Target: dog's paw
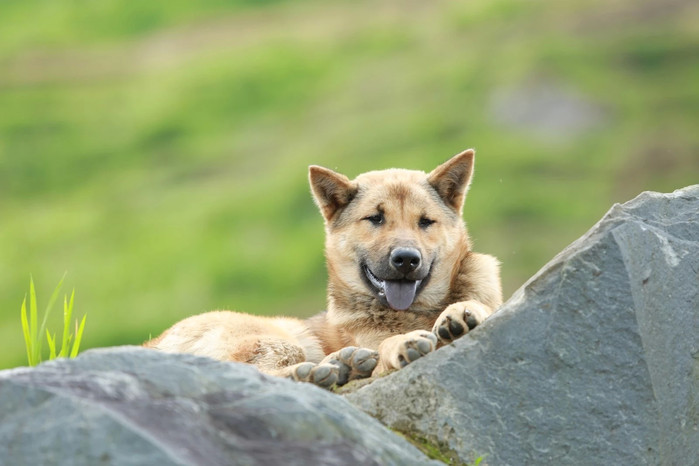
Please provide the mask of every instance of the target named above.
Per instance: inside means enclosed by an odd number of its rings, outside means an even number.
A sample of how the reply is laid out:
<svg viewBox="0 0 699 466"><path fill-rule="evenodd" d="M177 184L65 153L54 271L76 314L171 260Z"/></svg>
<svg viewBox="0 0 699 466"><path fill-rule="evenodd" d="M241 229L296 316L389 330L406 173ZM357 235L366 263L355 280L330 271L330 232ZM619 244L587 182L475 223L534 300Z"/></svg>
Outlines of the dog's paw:
<svg viewBox="0 0 699 466"><path fill-rule="evenodd" d="M337 365L325 363L317 364L309 362L305 362L294 365L290 369L289 378L296 381L312 383L323 388L329 388L336 384L339 378L339 368Z"/></svg>
<svg viewBox="0 0 699 466"><path fill-rule="evenodd" d="M370 376L378 363L378 352L369 349L350 346L327 356L322 362L337 366L339 370L338 376L337 385L343 385L350 381L357 379L365 378Z"/></svg>
<svg viewBox="0 0 699 466"><path fill-rule="evenodd" d="M397 357L400 367L404 367L436 349L437 339L433 333L427 331L419 330L402 335L406 338L398 346L398 355Z"/></svg>
<svg viewBox="0 0 699 466"><path fill-rule="evenodd" d="M405 334L397 335L388 338L379 345L379 363L373 374L380 374L389 370L402 368L436 349L438 338L431 332L424 330L417 330Z"/></svg>
<svg viewBox="0 0 699 466"><path fill-rule="evenodd" d="M442 344L448 344L469 332L481 323L488 315L483 306L478 303L472 301L453 303L445 309L434 324L432 331Z"/></svg>
<svg viewBox="0 0 699 466"><path fill-rule="evenodd" d="M399 369L413 362L436 349L437 339L431 332L422 330L416 330L402 335L398 335L390 338L385 341L384 352L381 356L383 365L385 369Z"/></svg>

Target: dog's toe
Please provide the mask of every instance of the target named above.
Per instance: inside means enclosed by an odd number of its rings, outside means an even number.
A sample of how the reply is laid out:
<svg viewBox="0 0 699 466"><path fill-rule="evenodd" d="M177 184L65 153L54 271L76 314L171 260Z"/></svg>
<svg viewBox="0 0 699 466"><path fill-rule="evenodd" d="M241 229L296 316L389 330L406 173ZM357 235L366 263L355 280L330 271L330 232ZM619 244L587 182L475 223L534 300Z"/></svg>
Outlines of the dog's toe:
<svg viewBox="0 0 699 466"><path fill-rule="evenodd" d="M316 364L309 362L298 364L292 373L290 378L297 381L304 381L304 382L308 381L312 371Z"/></svg>
<svg viewBox="0 0 699 466"><path fill-rule="evenodd" d="M357 369L360 374L367 374L368 377L376 367L378 363L378 359L375 357L366 360L360 363L356 366Z"/></svg>
<svg viewBox="0 0 699 466"><path fill-rule="evenodd" d="M354 346L349 346L340 350L337 356L339 360L345 362L349 362L351 359L353 355L357 350L358 348Z"/></svg>
<svg viewBox="0 0 699 466"><path fill-rule="evenodd" d="M455 320L452 320L448 318L448 322L447 322L449 330L449 333L455 337L461 336L464 332L464 326L459 322Z"/></svg>
<svg viewBox="0 0 699 466"><path fill-rule="evenodd" d="M417 349L411 348L407 348L406 352L407 360L411 362L412 362L420 358L422 355Z"/></svg>
<svg viewBox="0 0 699 466"><path fill-rule="evenodd" d="M430 344L430 342L425 339L421 340L420 339L417 343L418 349L422 354L426 354L433 350L434 344Z"/></svg>
<svg viewBox="0 0 699 466"><path fill-rule="evenodd" d="M328 388L335 384L338 380L338 373L339 371L337 366L330 364L318 364L311 372L311 382L319 386L324 388Z"/></svg>
<svg viewBox="0 0 699 466"><path fill-rule="evenodd" d="M465 316L466 323L467 325L469 330L471 330L475 328L479 323L477 319L474 315L472 315L470 311L467 310L464 312Z"/></svg>
<svg viewBox="0 0 699 466"><path fill-rule="evenodd" d="M352 357L352 365L359 373L366 374L371 374L378 362L378 352L363 348L361 348L356 351Z"/></svg>

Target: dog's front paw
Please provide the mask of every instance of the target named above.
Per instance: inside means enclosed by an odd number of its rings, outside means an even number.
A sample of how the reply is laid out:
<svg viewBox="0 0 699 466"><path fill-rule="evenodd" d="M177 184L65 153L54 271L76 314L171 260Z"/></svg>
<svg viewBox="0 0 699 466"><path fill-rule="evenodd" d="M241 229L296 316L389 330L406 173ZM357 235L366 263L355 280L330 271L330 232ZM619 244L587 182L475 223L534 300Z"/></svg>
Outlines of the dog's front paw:
<svg viewBox="0 0 699 466"><path fill-rule="evenodd" d="M350 346L342 349L327 356L321 363L329 363L337 366L339 370L338 375L337 385L343 385L352 380L370 377L378 362L378 352L365 348Z"/></svg>
<svg viewBox="0 0 699 466"><path fill-rule="evenodd" d="M423 330L418 330L404 334L391 337L385 340L379 347L380 363L376 370L377 373L392 369L399 369L413 362L436 349L437 339L431 332Z"/></svg>
<svg viewBox="0 0 699 466"><path fill-rule="evenodd" d="M329 388L338 382L339 374L339 367L333 364L324 363L318 364L310 362L303 362L290 367L289 378L296 381L305 382L309 382L323 388Z"/></svg>
<svg viewBox="0 0 699 466"><path fill-rule="evenodd" d="M420 330L403 335L406 339L398 346L398 362L401 368L411 363L436 349L437 340L433 334L429 332Z"/></svg>
<svg viewBox="0 0 699 466"><path fill-rule="evenodd" d="M447 344L471 331L482 322L489 314L483 305L474 301L466 301L453 304L447 307L440 315L433 327L432 331L442 344Z"/></svg>

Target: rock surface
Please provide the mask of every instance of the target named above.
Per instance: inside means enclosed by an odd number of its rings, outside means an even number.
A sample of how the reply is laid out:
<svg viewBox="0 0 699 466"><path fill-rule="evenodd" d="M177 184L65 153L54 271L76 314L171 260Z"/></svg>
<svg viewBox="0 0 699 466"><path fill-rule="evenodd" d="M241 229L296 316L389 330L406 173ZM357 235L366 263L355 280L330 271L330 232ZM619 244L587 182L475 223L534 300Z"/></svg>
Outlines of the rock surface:
<svg viewBox="0 0 699 466"><path fill-rule="evenodd" d="M457 453L463 461L484 454L489 465L555 464L560 465L644 464L699 465L699 184L670 194L644 193L626 204L616 206L583 237L568 247L521 288L495 315L464 338L390 375L347 395L350 401L395 429L415 432Z"/></svg>
<svg viewBox="0 0 699 466"><path fill-rule="evenodd" d="M185 464L208 465L289 465L430 464L430 460L405 440L383 427L379 422L358 410L341 397L312 386L265 376L252 367L184 355L172 355L139 348L124 347L89 351L72 360L59 360L43 364L34 369L22 368L0 372L0 463L10 465L40 465L59 464L82 465L112 464L117 465L154 465Z"/></svg>

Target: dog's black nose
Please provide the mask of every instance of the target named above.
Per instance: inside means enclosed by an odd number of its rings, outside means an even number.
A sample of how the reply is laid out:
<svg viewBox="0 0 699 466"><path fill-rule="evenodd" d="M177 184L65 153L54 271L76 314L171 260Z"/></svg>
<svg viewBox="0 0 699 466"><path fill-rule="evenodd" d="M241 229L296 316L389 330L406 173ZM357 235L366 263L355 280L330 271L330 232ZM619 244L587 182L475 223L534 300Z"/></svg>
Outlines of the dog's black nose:
<svg viewBox="0 0 699 466"><path fill-rule="evenodd" d="M393 268L405 275L406 275L417 269L421 263L421 256L419 251L414 248L395 248L390 255L390 263Z"/></svg>

